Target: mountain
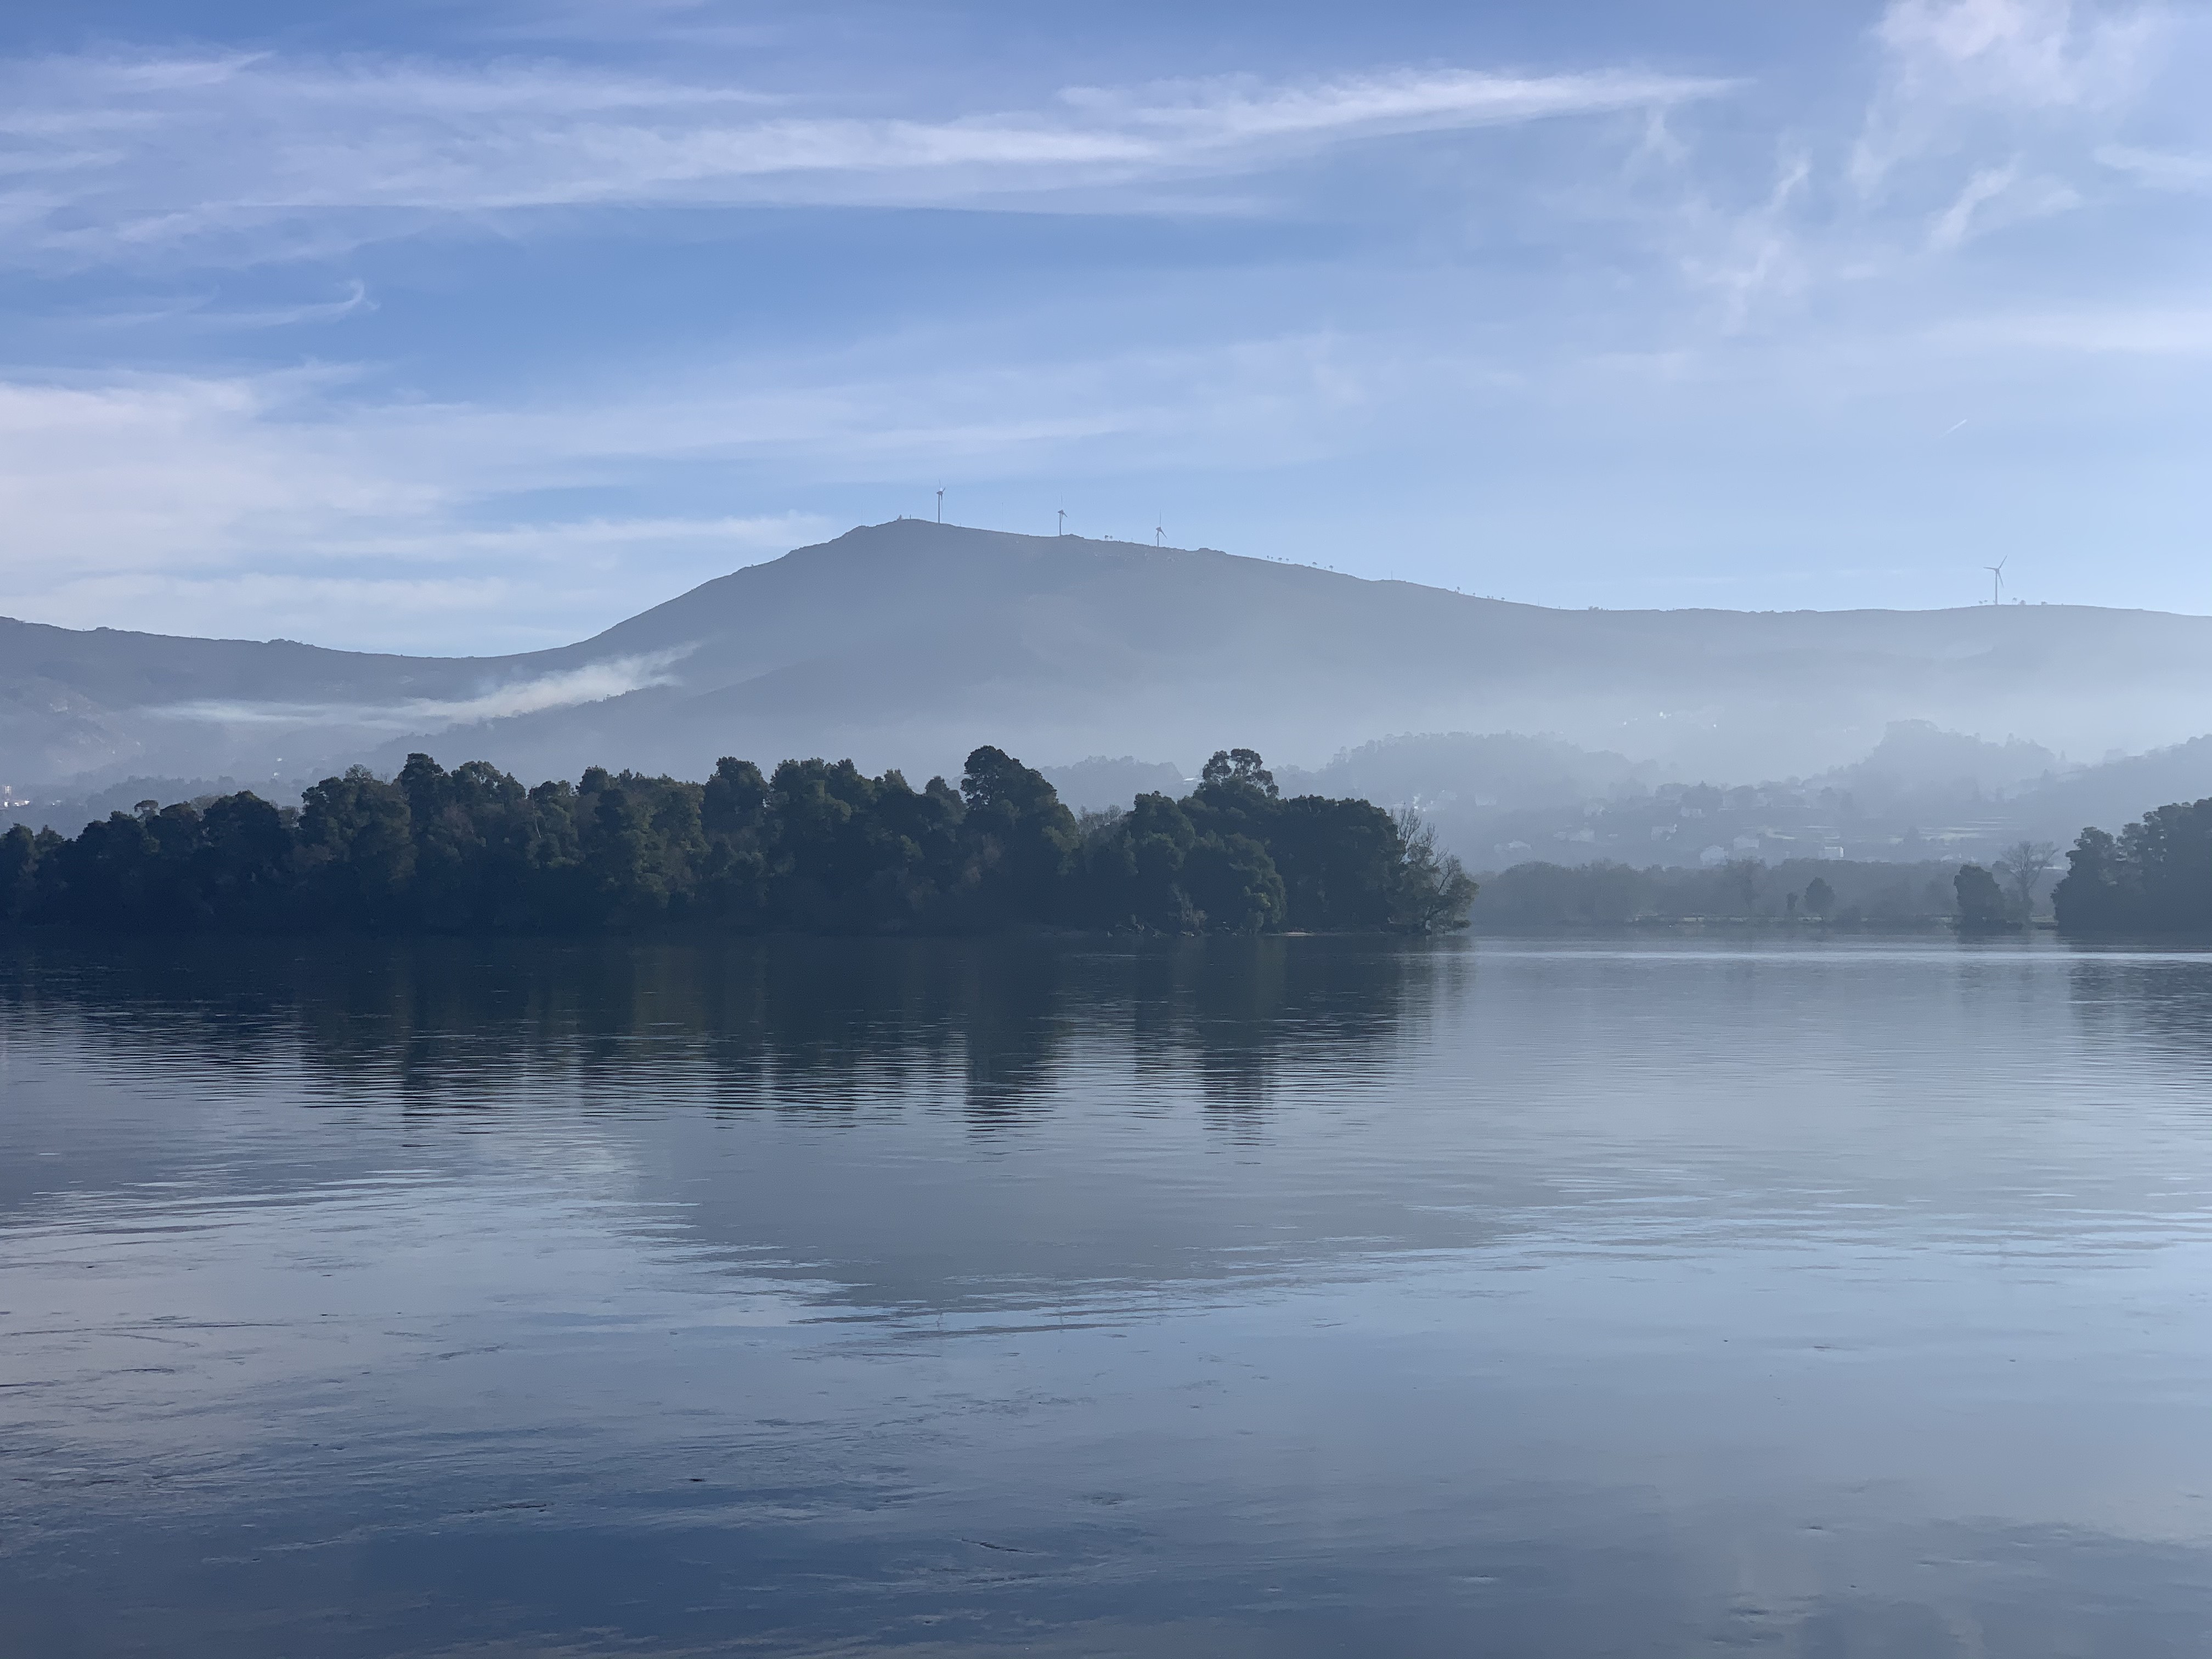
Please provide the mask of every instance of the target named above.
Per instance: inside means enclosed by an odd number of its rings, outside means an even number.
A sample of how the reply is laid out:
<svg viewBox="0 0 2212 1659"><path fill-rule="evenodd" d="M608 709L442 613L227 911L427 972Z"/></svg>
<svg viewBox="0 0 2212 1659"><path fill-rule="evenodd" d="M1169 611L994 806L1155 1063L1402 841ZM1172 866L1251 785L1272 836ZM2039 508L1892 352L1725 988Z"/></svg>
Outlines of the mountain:
<svg viewBox="0 0 2212 1659"><path fill-rule="evenodd" d="M1212 551L996 532L910 520L870 526L710 581L575 645L522 655L459 659L336 652L286 641L209 641L0 623L0 780L85 791L133 774L296 778L359 757L383 768L419 746L448 761L486 757L534 780L602 763L699 775L725 752L761 759L817 753L927 775L986 741L1043 764L1128 754L1192 770L1215 747L1247 744L1285 765L1311 764L1387 732L1542 732L1623 766L1657 762L1677 775L1799 776L1863 757L1893 720L2026 737L2077 755L2175 744L2212 728L2212 618L2069 606L2008 606L1912 612L1566 611Z"/></svg>
<svg viewBox="0 0 2212 1659"><path fill-rule="evenodd" d="M2006 807L2008 823L2021 836L2068 845L2083 827L2092 825L2114 830L2160 805L2212 798L2212 735L2053 777L2023 793Z"/></svg>
<svg viewBox="0 0 2212 1659"><path fill-rule="evenodd" d="M100 629L82 632L0 617L0 778L10 784L105 781L131 771L260 775L289 747L320 754L380 742L397 726L422 724L422 713L501 674L501 659L419 659L329 650L285 641L255 641L181 638Z"/></svg>

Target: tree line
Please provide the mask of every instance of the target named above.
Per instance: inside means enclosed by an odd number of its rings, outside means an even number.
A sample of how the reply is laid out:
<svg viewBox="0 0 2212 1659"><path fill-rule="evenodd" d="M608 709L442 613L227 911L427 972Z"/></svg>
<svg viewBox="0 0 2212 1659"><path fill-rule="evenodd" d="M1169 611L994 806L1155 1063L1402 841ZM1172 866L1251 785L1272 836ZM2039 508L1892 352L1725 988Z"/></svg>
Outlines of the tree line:
<svg viewBox="0 0 2212 1659"><path fill-rule="evenodd" d="M1284 796L1255 751L1217 752L1188 795L1139 794L1128 810L1074 816L1042 775L994 746L973 750L957 788L939 776L915 790L896 769L871 777L848 761L787 760L765 776L753 763L725 757L704 783L602 769L532 787L482 761L448 769L418 752L389 781L358 767L308 787L297 807L279 807L248 792L112 813L70 838L17 825L0 838L0 922L142 931L599 933L688 926L740 932L952 933L1048 927L1170 933L1431 929L1463 926L1475 885L1419 820L1363 800Z"/></svg>
<svg viewBox="0 0 2212 1659"><path fill-rule="evenodd" d="M2060 928L2073 933L2212 933L2212 799L2164 805L2114 834L2094 827L2083 830L2067 857L2069 868L2052 894Z"/></svg>
<svg viewBox="0 0 2212 1659"><path fill-rule="evenodd" d="M1711 920L1888 925L1947 921L1955 915L1952 864L1905 864L1800 859L1770 865L1753 857L1708 866L1634 866L1606 860L1573 866L1530 860L1484 878L1473 915L1477 927L1529 933L1559 926L1581 927Z"/></svg>
<svg viewBox="0 0 2212 1659"><path fill-rule="evenodd" d="M1477 926L1520 933L1555 927L1698 921L1767 921L1879 927L1954 924L1971 931L2017 928L2032 916L2043 877L2057 856L2051 844L2023 842L2005 849L1992 868L1932 860L1909 863L1799 859L1771 865L1748 856L1709 866L1635 866L1604 860L1575 866L1530 860L1485 878L1472 916Z"/></svg>

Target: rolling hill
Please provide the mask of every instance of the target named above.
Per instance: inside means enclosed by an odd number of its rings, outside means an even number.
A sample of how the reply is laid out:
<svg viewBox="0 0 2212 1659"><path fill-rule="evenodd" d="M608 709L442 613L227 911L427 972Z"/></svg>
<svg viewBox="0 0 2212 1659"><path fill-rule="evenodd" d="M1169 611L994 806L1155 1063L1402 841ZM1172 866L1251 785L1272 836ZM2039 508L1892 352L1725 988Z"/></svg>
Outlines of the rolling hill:
<svg viewBox="0 0 2212 1659"><path fill-rule="evenodd" d="M763 760L820 752L927 775L988 740L1042 764L1124 754L1192 767L1213 748L1241 743L1306 767L1381 735L1426 732L1543 732L1633 763L1737 778L1809 774L1863 756L1895 720L2031 739L2082 758L2178 743L2212 728L2212 618L2069 606L1986 606L1927 612L1564 611L1213 551L998 532L908 520L866 527L712 580L573 646L501 658L414 658L326 650L295 642L196 640L0 621L0 777L14 787L88 788L132 775L300 778L357 758L383 767L421 746L449 761L485 757L534 779L601 763L698 775L726 752Z"/></svg>

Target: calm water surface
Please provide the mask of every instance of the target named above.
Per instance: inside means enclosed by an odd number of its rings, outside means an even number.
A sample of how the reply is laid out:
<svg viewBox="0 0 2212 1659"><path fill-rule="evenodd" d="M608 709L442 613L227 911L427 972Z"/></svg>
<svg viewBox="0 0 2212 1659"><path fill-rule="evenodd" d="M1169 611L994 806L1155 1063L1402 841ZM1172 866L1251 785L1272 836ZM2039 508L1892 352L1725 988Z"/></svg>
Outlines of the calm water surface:
<svg viewBox="0 0 2212 1659"><path fill-rule="evenodd" d="M0 1651L13 1655L296 1656L902 1653L1996 1656L2212 1654L2212 958L1951 943L1425 945L1287 939L1159 947L839 942L705 948L501 945L0 949Z"/></svg>

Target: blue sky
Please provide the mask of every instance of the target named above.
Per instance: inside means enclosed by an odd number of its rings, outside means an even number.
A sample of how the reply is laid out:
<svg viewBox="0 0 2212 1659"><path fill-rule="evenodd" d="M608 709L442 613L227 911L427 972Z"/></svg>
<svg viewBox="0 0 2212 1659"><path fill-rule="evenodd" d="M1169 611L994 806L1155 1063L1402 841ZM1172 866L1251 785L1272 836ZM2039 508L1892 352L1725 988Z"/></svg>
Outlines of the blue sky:
<svg viewBox="0 0 2212 1659"><path fill-rule="evenodd" d="M2018 597L2212 611L2211 15L2204 9L1982 0L1811 5L1743 0L1534 4L731 5L671 0L324 5L76 3L0 18L0 611L40 620L445 652L507 650L575 638L736 565L946 497L948 518L997 527L1167 538L1560 605L1922 606L1972 602L2000 557Z"/></svg>

